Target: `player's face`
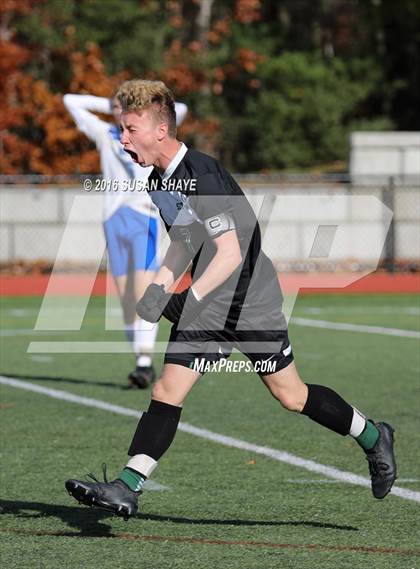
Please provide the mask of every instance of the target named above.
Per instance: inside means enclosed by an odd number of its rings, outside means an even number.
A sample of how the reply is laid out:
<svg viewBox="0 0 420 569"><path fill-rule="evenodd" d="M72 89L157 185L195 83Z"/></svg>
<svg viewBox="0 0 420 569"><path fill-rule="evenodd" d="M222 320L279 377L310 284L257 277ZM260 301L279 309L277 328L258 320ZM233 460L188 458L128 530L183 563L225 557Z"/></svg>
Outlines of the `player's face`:
<svg viewBox="0 0 420 569"><path fill-rule="evenodd" d="M158 148L161 138L160 128L152 112L148 110L144 110L139 114L132 112L123 112L121 115L121 142L126 150L132 157L134 161L144 167L153 165L158 155Z"/></svg>

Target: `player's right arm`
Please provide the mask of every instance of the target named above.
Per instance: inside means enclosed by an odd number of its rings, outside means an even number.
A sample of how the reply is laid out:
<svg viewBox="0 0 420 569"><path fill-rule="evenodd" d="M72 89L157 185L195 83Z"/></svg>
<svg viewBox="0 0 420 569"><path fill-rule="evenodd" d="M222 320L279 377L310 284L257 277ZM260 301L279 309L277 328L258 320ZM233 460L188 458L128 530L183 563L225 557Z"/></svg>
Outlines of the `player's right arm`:
<svg viewBox="0 0 420 569"><path fill-rule="evenodd" d="M163 313L169 320L174 321L164 311L169 302L172 297L178 297L179 295L171 295L168 291L174 283L186 270L191 260L191 256L181 241L171 241L163 262L153 281L146 290L143 296L138 302L136 306L136 312L140 317L149 322L158 322ZM182 305L176 312L182 313ZM171 313L175 310L171 309Z"/></svg>
<svg viewBox="0 0 420 569"><path fill-rule="evenodd" d="M154 284L163 285L166 292L174 283L187 269L191 261L191 255L181 241L171 241L162 264L153 281Z"/></svg>
<svg viewBox="0 0 420 569"><path fill-rule="evenodd" d="M103 134L109 127L110 124L98 118L95 113L111 114L111 104L110 99L90 95L66 94L63 98L63 102L66 108L76 123L78 129L86 135L90 139L98 144L99 140Z"/></svg>

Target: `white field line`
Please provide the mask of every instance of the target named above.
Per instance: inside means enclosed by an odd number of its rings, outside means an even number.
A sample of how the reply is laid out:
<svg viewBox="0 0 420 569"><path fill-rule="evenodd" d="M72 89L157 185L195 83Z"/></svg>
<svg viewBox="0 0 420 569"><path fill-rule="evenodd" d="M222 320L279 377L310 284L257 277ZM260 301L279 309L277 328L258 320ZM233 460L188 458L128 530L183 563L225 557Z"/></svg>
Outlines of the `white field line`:
<svg viewBox="0 0 420 569"><path fill-rule="evenodd" d="M420 332L411 330L347 323L297 317L292 317L289 324L326 329L357 332L420 339ZM31 342L29 352L46 352L50 351L60 353L73 353L74 351L91 353L88 351L94 349L96 354L106 352L110 349L110 342L98 342L86 341L82 342L70 341L61 342L49 341L47 342ZM18 329L6 329L0 330L0 336L11 337L20 335L29 336L33 335L38 336L42 334L66 334L70 331L58 330L41 330L17 328ZM113 342L113 346L118 348L118 352L128 352L131 348L127 346L125 342ZM158 344L166 347L166 342L162 342Z"/></svg>
<svg viewBox="0 0 420 569"><path fill-rule="evenodd" d="M408 330L375 326L354 324L328 321L303 318L299 317L293 317L291 320L291 324L311 327L336 330L358 332L374 334L386 335L420 339L420 332Z"/></svg>
<svg viewBox="0 0 420 569"><path fill-rule="evenodd" d="M48 334L52 335L61 334L67 334L73 331L63 330L36 330L32 328L16 328L12 329L4 329L0 330L0 336L4 337L25 336Z"/></svg>
<svg viewBox="0 0 420 569"><path fill-rule="evenodd" d="M338 322L298 317L292 317L289 324L326 329L357 332L420 339L420 332L411 330ZM59 353L101 353L108 352L110 348L110 342L98 342L86 341L82 342L72 341L59 342L51 341L46 342L31 342L27 352L39 353L46 353L50 352ZM0 330L0 336L6 337L39 335L46 334L66 334L70 331L64 330L39 330L28 328L17 328L13 329L4 329ZM126 342L113 342L113 349L121 353L129 352L131 349ZM166 342L160 342L159 345L166 349Z"/></svg>
<svg viewBox="0 0 420 569"><path fill-rule="evenodd" d="M403 307L391 305L373 306L351 305L349 306L303 307L299 307L299 311L302 313L313 314L333 314L337 315L364 314L376 315L378 314L382 315L395 314L406 314L416 316L420 316L420 306L411 306Z"/></svg>
<svg viewBox="0 0 420 569"><path fill-rule="evenodd" d="M301 458L287 452L255 444L200 428L181 422L178 427L180 431L233 448L235 448L268 457L277 461L302 468L306 470L320 474L332 479L347 483L370 488L370 480L364 477L310 460ZM113 412L124 416L140 417L141 413L133 409L111 404L100 400L80 396L64 391L48 388L28 382L11 378L0 376L0 384L6 385L46 395L53 398ZM394 486L391 493L404 499L420 503L420 493L406 489Z"/></svg>
<svg viewBox="0 0 420 569"><path fill-rule="evenodd" d="M290 478L285 480L287 483L298 484L325 484L342 483L342 481L340 480L324 478L315 479L301 478ZM416 483L420 482L420 479L414 478L416 479L406 478L398 478L399 483Z"/></svg>
<svg viewBox="0 0 420 569"><path fill-rule="evenodd" d="M37 363L50 363L54 362L54 357L46 355L31 355L33 356L29 356L31 360Z"/></svg>

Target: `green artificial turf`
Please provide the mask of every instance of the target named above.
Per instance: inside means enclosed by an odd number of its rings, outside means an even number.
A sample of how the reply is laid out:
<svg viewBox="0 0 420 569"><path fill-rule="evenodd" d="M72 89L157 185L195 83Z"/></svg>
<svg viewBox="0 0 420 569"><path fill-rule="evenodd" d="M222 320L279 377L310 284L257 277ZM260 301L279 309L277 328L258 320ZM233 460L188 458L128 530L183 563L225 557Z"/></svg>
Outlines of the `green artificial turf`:
<svg viewBox="0 0 420 569"><path fill-rule="evenodd" d="M179 431L172 447L162 460L152 479L167 488L162 491L146 491L141 499L140 514L129 522L79 505L65 492L64 481L70 477L82 477L91 470L100 476L102 462L107 462L110 476L117 474L126 459L126 450L137 422L135 418L56 399L8 386L1 386L1 502L0 561L3 568L129 568L160 569L275 569L338 569L355 568L408 569L420 567L419 503L391 495L381 502L372 498L369 489L329 479L321 475L247 451L235 449ZM299 371L307 382L328 384L370 417L391 422L396 427L396 448L399 470L398 487L420 492L419 437L419 339L291 325L290 334ZM103 298L92 298L80 332L33 333L41 298L8 297L2 300L1 374L39 385L135 409L146 409L151 392L123 389L134 359L128 354L28 354L29 341L124 341L123 332L105 332ZM351 439L328 432L306 418L286 412L272 399L255 374L209 374L194 387L184 407L182 422L279 450L367 477L367 464L360 449ZM419 302L414 295L334 295L299 297L293 314L298 317L413 330L419 329ZM166 339L169 328L166 322L160 326L159 339ZM159 368L163 356L157 353L154 364Z"/></svg>

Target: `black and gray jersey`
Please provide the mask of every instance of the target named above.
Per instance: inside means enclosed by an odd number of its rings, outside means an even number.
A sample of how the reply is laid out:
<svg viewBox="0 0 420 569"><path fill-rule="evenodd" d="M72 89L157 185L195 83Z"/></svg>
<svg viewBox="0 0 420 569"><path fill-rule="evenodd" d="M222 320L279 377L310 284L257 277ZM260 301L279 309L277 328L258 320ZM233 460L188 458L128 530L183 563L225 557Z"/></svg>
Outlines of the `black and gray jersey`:
<svg viewBox="0 0 420 569"><path fill-rule="evenodd" d="M148 181L148 191L152 200L157 207L172 241L182 241L192 256L192 278L194 282L203 274L216 252L214 239L226 232L235 229L237 234L243 261L241 265L212 295L219 303L240 307L246 302L267 306L272 302L278 306L281 295L276 272L271 262L261 250L261 232L254 212L242 190L233 178L215 158L189 148L171 175L166 179L153 169Z"/></svg>

